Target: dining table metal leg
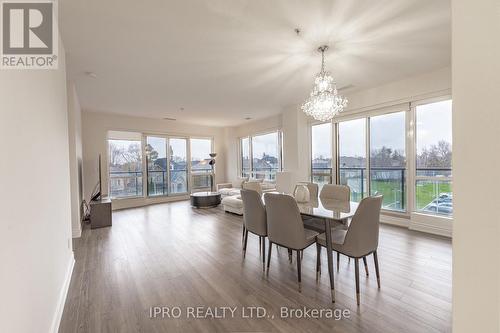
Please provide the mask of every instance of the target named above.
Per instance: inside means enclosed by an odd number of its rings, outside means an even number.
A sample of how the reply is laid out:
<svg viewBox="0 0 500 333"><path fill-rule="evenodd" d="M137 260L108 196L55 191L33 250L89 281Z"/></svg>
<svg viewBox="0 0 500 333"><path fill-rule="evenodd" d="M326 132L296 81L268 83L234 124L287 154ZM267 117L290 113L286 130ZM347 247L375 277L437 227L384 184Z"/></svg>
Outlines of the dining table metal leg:
<svg viewBox="0 0 500 333"><path fill-rule="evenodd" d="M335 303L335 290L334 281L333 260L332 248L331 233L330 221L329 219L325 219L325 229L327 254L328 264L328 270L329 274L331 291L332 303Z"/></svg>

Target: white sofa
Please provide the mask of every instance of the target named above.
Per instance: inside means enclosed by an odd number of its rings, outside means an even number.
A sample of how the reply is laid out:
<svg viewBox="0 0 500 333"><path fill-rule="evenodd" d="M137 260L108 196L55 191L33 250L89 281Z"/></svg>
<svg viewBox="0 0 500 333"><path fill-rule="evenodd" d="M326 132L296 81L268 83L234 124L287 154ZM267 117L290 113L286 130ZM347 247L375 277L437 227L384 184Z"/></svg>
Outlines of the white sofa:
<svg viewBox="0 0 500 333"><path fill-rule="evenodd" d="M225 211L240 215L243 215L243 203L240 194L241 188L244 188L246 183L259 183L260 191L265 192L275 191L275 183L265 182L261 180L248 179L243 177L239 177L237 181L231 183L227 183L217 184L217 191L221 194L222 200L222 204Z"/></svg>

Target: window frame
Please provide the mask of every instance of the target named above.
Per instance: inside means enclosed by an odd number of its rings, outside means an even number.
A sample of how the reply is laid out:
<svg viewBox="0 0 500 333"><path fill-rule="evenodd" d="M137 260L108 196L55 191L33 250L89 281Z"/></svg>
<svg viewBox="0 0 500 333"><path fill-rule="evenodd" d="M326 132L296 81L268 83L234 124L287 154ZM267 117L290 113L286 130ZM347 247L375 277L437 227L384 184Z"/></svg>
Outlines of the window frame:
<svg viewBox="0 0 500 333"><path fill-rule="evenodd" d="M411 135L409 135L411 154L411 161L407 161L411 166L411 193L409 193L409 200L411 203L411 209L410 214L422 217L426 217L434 219L449 220L453 220L453 213L449 215L421 211L417 209L417 195L416 197L417 188L416 184L418 180L432 180L449 181L453 184L453 165L451 167L451 177L441 177L417 176L417 120L417 107L420 106L444 101L453 100L451 95L440 96L431 98L423 99L410 103L411 122L410 126L412 130ZM453 106L451 112L453 117ZM452 154L453 152L453 141L452 144ZM453 194L453 185L451 191Z"/></svg>
<svg viewBox="0 0 500 333"><path fill-rule="evenodd" d="M251 179L255 178L253 167L253 138L259 136L267 135L268 134L277 133L278 141L278 145L277 149L278 155L278 167L276 172L279 172L283 170L283 134L281 129L274 129L261 132L257 132L242 136L237 138L238 142L238 175L241 177L246 177L243 173L243 155L242 140L248 138L249 152L249 173L248 177Z"/></svg>
<svg viewBox="0 0 500 333"><path fill-rule="evenodd" d="M106 171L106 175L108 194L109 198L113 200L126 200L130 199L143 198L145 195L144 189L145 183L144 179L145 161L145 154L142 135L140 139L110 138L109 135L109 132L120 132L126 133L137 134L141 135L141 132L131 131L112 131L108 131L108 135L106 139L106 165L104 166ZM141 168L142 188L142 192L140 195L128 196L113 197L111 194L111 179L110 158L109 160L110 152L110 141L138 141L140 145L141 149ZM100 181L103 181L102 177ZM101 168L103 167L101 163Z"/></svg>
<svg viewBox="0 0 500 333"><path fill-rule="evenodd" d="M329 180L328 184L332 184L336 183L337 177L337 170L338 161L336 157L336 150L333 143L337 141L335 138L337 132L334 129L334 125L332 121L325 122L315 121L309 123L309 136L310 140L309 149L309 167L310 181L313 182L315 176L324 176L329 177L330 181ZM331 133L330 137L331 141L330 147L331 161L331 173L321 172L314 172L312 164L313 164L313 144L312 140L313 126L324 125L329 123Z"/></svg>
<svg viewBox="0 0 500 333"><path fill-rule="evenodd" d="M195 139L202 140L210 140L211 144L210 146L211 152L214 152L214 141L213 137L199 136L190 136L188 139L188 154L189 152L188 159L189 169L188 174L188 178L191 185L188 188L188 193L192 193L193 190L198 192L205 191L211 191L211 186L205 187L199 187L193 188L193 183L192 178L193 174L204 174L201 172L193 172L192 167L191 144L191 140ZM215 182L216 168L216 164L213 169L206 173L211 175L211 182Z"/></svg>
<svg viewBox="0 0 500 333"><path fill-rule="evenodd" d="M190 169L191 165L190 160L190 136L176 135L163 134L153 133L142 133L143 151L143 156L146 156L147 137L151 137L164 138L166 141L166 160L167 158L166 166L167 168L165 177L167 181L165 185L167 189L165 194L157 195L149 195L149 182L143 183L144 187L143 191L144 195L141 197L150 199L166 197L185 196L191 192L190 181ZM169 147L170 139L181 139L186 140L186 165L187 171L186 188L186 192L178 193L171 193L170 188L170 154ZM149 172L146 158L144 158L144 164L143 168L145 168L147 178L149 178Z"/></svg>
<svg viewBox="0 0 500 333"><path fill-rule="evenodd" d="M362 109L364 111L348 113L332 119L332 145L335 175L332 180L332 183L338 184L340 180L339 145L339 122L361 119L365 119L365 125L366 153L367 193L371 193L371 175L370 154L371 144L370 121L372 117L382 115L400 112L405 112L405 145L406 175L404 185L406 190L405 197L405 211L382 209L383 213L395 217L412 218L416 215L419 220L418 224L429 223L437 224L440 229L443 221L446 229L450 229L453 216L416 211L416 181L422 178L416 176L416 107L422 105L448 100L452 100L452 96L448 94L440 95L435 97L425 98L379 108L367 109ZM322 123L313 121L309 125L310 155L309 172L311 181L313 179L312 166L312 126ZM453 183L453 171L452 176L444 178L439 176L439 180L449 180Z"/></svg>

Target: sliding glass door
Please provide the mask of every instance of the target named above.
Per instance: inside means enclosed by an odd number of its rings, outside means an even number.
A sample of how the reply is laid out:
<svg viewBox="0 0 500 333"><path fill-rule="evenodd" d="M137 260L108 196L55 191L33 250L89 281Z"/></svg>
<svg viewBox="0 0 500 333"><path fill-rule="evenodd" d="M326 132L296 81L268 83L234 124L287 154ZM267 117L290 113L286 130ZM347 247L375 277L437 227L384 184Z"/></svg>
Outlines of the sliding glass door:
<svg viewBox="0 0 500 333"><path fill-rule="evenodd" d="M109 189L111 198L122 198L142 196L142 153L140 140L118 139L108 139L109 163Z"/></svg>
<svg viewBox="0 0 500 333"><path fill-rule="evenodd" d="M188 184L187 179L188 179L187 156L187 140L183 138L168 138L169 146L169 193L174 194L186 193L188 190Z"/></svg>
<svg viewBox="0 0 500 333"><path fill-rule="evenodd" d="M145 141L146 143L145 148L147 171L147 195L151 197L181 194L189 192L188 179L189 172L188 155L188 138L183 138L152 136L146 136ZM212 172L206 158L200 158L198 157L205 154L199 151L206 148L207 143L203 142L201 146L194 145L194 149L195 155L192 155L194 160L192 168L193 173L197 175L203 173L201 181L201 187L205 188L209 187L210 179L208 172ZM211 140L207 138L208 142L209 151L211 151Z"/></svg>
<svg viewBox="0 0 500 333"><path fill-rule="evenodd" d="M312 182L316 183L321 187L325 184L332 183L333 178L332 153L332 123L321 123L323 124L312 125L311 130L311 166Z"/></svg>
<svg viewBox="0 0 500 333"><path fill-rule="evenodd" d="M388 210L405 211L406 207L406 135L405 112L397 112L369 118L370 128L370 189L371 195L381 194L384 196L383 201L383 208Z"/></svg>
<svg viewBox="0 0 500 333"><path fill-rule="evenodd" d="M415 211L429 214L452 215L453 211L452 180L452 104L450 100L416 106L416 157L415 198Z"/></svg>
<svg viewBox="0 0 500 333"><path fill-rule="evenodd" d="M351 190L351 200L358 202L367 195L368 188L367 184L366 155L366 120L365 118L342 122L338 124L339 166L340 184L349 186Z"/></svg>
<svg viewBox="0 0 500 333"><path fill-rule="evenodd" d="M166 146L167 139L163 137L148 136L146 139L146 155L148 178L147 188L148 196L155 196L166 195L168 194L167 185L167 153Z"/></svg>
<svg viewBox="0 0 500 333"><path fill-rule="evenodd" d="M252 169L253 177L257 179L275 180L276 174L280 167L280 153L279 132L271 132L271 133L255 136L252 137L251 145L252 147Z"/></svg>
<svg viewBox="0 0 500 333"><path fill-rule="evenodd" d="M212 152L212 139L200 139L190 139L191 161L191 168L192 190L209 190L211 187L212 172L212 168L209 163L211 159L209 154Z"/></svg>

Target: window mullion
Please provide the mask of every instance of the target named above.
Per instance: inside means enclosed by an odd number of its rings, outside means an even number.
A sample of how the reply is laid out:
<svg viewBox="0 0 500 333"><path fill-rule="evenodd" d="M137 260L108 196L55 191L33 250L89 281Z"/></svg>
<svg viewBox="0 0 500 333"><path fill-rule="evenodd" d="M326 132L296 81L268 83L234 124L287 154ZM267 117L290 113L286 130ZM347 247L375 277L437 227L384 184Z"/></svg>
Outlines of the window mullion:
<svg viewBox="0 0 500 333"><path fill-rule="evenodd" d="M366 186L367 196L371 196L371 164L370 159L371 161L371 156L370 149L371 151L370 122L371 118L367 117L365 120L365 132L366 164ZM362 193L363 198L364 197L364 193Z"/></svg>

